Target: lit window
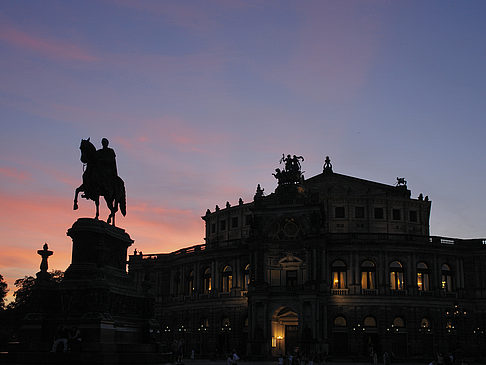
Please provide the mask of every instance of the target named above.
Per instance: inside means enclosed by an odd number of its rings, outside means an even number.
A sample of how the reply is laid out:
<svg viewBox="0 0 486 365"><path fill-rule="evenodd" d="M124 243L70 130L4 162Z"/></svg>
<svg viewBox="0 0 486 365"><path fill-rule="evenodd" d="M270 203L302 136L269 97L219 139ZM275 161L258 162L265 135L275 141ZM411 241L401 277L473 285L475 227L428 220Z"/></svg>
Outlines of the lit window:
<svg viewBox="0 0 486 365"><path fill-rule="evenodd" d="M393 290L403 290L404 288L404 282L403 267L401 263L397 261L393 261L390 265L390 289Z"/></svg>
<svg viewBox="0 0 486 365"><path fill-rule="evenodd" d="M446 323L446 329L454 329L454 325L452 321L453 320L447 320Z"/></svg>
<svg viewBox="0 0 486 365"><path fill-rule="evenodd" d="M347 323L345 318L343 316L339 316L334 319L334 327L346 327Z"/></svg>
<svg viewBox="0 0 486 365"><path fill-rule="evenodd" d="M377 327L376 319L375 318L371 316L368 316L364 318L363 323L364 327L370 327L374 328Z"/></svg>
<svg viewBox="0 0 486 365"><path fill-rule="evenodd" d="M203 290L205 294L208 294L212 289L211 271L210 268L206 268L203 275Z"/></svg>
<svg viewBox="0 0 486 365"><path fill-rule="evenodd" d="M232 287L232 270L231 266L225 266L224 270L223 268L222 279L222 284L221 288L222 292L230 292L230 291Z"/></svg>
<svg viewBox="0 0 486 365"><path fill-rule="evenodd" d="M420 323L420 328L430 328L431 326L430 321L426 318L422 318L422 319Z"/></svg>
<svg viewBox="0 0 486 365"><path fill-rule="evenodd" d="M404 318L399 317L395 317L393 321L393 327L402 328L406 327L405 326L405 323L403 319Z"/></svg>
<svg viewBox="0 0 486 365"><path fill-rule="evenodd" d="M346 273L347 269L346 265L343 261L339 260L336 260L332 265L332 288L335 289L343 289L347 287L346 277Z"/></svg>
<svg viewBox="0 0 486 365"><path fill-rule="evenodd" d="M250 282L250 264L246 265L244 269L243 286L243 290L248 290Z"/></svg>
<svg viewBox="0 0 486 365"><path fill-rule="evenodd" d="M220 328L224 331L231 331L231 326L230 319L228 317L224 317L221 322L222 328Z"/></svg>
<svg viewBox="0 0 486 365"><path fill-rule="evenodd" d="M417 265L417 287L419 291L429 291L430 289L429 270L427 265L423 262L419 262Z"/></svg>
<svg viewBox="0 0 486 365"><path fill-rule="evenodd" d="M376 269L375 264L371 261L367 260L362 263L361 268L361 285L362 289L376 289Z"/></svg>
<svg viewBox="0 0 486 365"><path fill-rule="evenodd" d="M452 273L450 268L447 264L443 264L441 267L441 289L447 292L451 292L452 290Z"/></svg>

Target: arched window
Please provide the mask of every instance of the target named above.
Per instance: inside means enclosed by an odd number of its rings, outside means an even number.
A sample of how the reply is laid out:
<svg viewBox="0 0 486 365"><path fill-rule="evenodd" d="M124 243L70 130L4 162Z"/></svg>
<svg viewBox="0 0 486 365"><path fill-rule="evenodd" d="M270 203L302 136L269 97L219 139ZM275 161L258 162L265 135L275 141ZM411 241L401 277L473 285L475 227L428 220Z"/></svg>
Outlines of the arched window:
<svg viewBox="0 0 486 365"><path fill-rule="evenodd" d="M371 316L366 316L363 321L363 325L366 329L366 327L372 328L376 328L377 326L376 320L375 318Z"/></svg>
<svg viewBox="0 0 486 365"><path fill-rule="evenodd" d="M392 327L400 328L404 328L405 327L405 323L402 317L395 317L392 324Z"/></svg>
<svg viewBox="0 0 486 365"><path fill-rule="evenodd" d="M442 264L441 269L441 289L447 292L451 292L452 290L452 273L450 267L446 264Z"/></svg>
<svg viewBox="0 0 486 365"><path fill-rule="evenodd" d="M231 331L231 323L229 318L227 317L223 317L221 323L221 330L224 331Z"/></svg>
<svg viewBox="0 0 486 365"><path fill-rule="evenodd" d="M430 321L426 318L422 318L421 322L420 323L420 328L424 329L428 329L432 326L431 325Z"/></svg>
<svg viewBox="0 0 486 365"><path fill-rule="evenodd" d="M230 292L231 289L233 285L232 282L233 277L232 273L232 269L231 266L225 266L222 273L222 283L221 288L222 292Z"/></svg>
<svg viewBox="0 0 486 365"><path fill-rule="evenodd" d="M345 318L342 316L337 316L334 320L334 327L345 327L347 326L347 322Z"/></svg>
<svg viewBox="0 0 486 365"><path fill-rule="evenodd" d="M332 267L332 288L335 289L343 289L347 287L346 277L346 273L347 269L346 265L343 261L339 260L337 260L333 262Z"/></svg>
<svg viewBox="0 0 486 365"><path fill-rule="evenodd" d="M376 269L375 265L372 261L368 260L365 260L361 265L361 285L362 289L376 289Z"/></svg>
<svg viewBox="0 0 486 365"><path fill-rule="evenodd" d="M449 330L450 332L450 330L455 328L454 324L452 320L447 320L445 326L445 328Z"/></svg>
<svg viewBox="0 0 486 365"><path fill-rule="evenodd" d="M243 282L243 290L248 290L249 285L250 281L250 266L251 265L247 264L244 269Z"/></svg>
<svg viewBox="0 0 486 365"><path fill-rule="evenodd" d="M417 265L417 287L419 291L429 291L430 289L429 269L427 265L423 262L419 262Z"/></svg>
<svg viewBox="0 0 486 365"><path fill-rule="evenodd" d="M209 327L209 319L207 318L201 318L200 323L198 329L198 331L207 331Z"/></svg>
<svg viewBox="0 0 486 365"><path fill-rule="evenodd" d="M398 261L393 261L390 265L390 289L393 290L403 290L404 288L404 281L403 268L402 264Z"/></svg>
<svg viewBox="0 0 486 365"><path fill-rule="evenodd" d="M212 289L212 284L211 271L209 267L207 268L206 268L203 274L203 292L206 294L210 293L210 292Z"/></svg>
<svg viewBox="0 0 486 365"><path fill-rule="evenodd" d="M188 293L189 295L193 294L193 293L195 289L194 284L194 272L191 270L188 275L188 279L187 284Z"/></svg>

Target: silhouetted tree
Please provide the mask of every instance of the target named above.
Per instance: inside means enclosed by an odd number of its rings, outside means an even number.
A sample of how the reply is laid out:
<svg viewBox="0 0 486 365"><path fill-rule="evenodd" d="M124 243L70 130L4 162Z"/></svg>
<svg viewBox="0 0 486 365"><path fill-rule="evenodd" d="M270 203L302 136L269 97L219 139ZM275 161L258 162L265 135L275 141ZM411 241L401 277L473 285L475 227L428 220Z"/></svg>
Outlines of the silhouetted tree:
<svg viewBox="0 0 486 365"><path fill-rule="evenodd" d="M35 278L32 276L26 276L23 278L15 280L14 284L17 289L13 293L15 300L7 306L12 309L15 308L19 308L26 304L31 296L32 290L35 284Z"/></svg>
<svg viewBox="0 0 486 365"><path fill-rule="evenodd" d="M27 304L31 296L34 287L36 283L36 279L32 276L25 276L24 278L18 279L14 282L15 287L17 288L14 292L14 296L15 300L8 305L8 308L14 308L18 309L22 307ZM53 270L49 273L51 274L51 279L54 283L58 284L61 282L64 275L64 272L60 270Z"/></svg>
<svg viewBox="0 0 486 365"><path fill-rule="evenodd" d="M0 273L0 310L6 309L5 308L5 301L6 295L8 291L7 284L4 279L2 275Z"/></svg>

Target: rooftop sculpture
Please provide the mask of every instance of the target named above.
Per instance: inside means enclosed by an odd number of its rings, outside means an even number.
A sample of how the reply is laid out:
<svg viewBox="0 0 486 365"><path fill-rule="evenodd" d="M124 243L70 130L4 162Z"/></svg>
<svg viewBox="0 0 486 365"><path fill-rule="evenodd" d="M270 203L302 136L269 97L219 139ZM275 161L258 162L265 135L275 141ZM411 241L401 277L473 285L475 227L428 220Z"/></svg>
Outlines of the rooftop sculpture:
<svg viewBox="0 0 486 365"><path fill-rule="evenodd" d="M278 181L278 185L287 184L295 184L299 183L302 179L302 174L300 160L304 162L304 157L295 155L291 156L290 154L286 156L282 153L282 158L280 159L280 163L284 162L284 170L280 170L280 168L275 169L276 172L272 174Z"/></svg>

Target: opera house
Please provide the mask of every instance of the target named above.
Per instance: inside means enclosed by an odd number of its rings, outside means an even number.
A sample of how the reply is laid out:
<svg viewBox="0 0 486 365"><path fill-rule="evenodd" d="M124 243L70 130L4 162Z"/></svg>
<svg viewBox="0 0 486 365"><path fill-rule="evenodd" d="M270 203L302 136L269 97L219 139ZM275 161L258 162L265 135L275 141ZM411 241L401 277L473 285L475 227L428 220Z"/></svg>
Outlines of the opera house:
<svg viewBox="0 0 486 365"><path fill-rule="evenodd" d="M431 236L429 230L431 201L421 194L413 198L403 178L397 178L397 185L389 185L335 173L327 157L321 174L305 179L301 172L300 157L288 155L282 158L283 168L274 170L279 184L273 193L266 194L258 184L253 202L230 204L205 213L205 244L162 254L137 254L129 256L129 272L139 288L155 298L155 317L159 323L162 340L169 344L175 339L183 339L186 352L194 351L204 357L235 350L242 355L268 357L292 353L347 355L366 356L371 351L392 353L396 358L431 357L436 352L454 351L480 355L485 350L486 272L486 241L482 239L461 239Z"/></svg>

